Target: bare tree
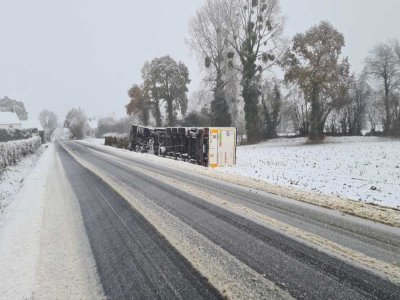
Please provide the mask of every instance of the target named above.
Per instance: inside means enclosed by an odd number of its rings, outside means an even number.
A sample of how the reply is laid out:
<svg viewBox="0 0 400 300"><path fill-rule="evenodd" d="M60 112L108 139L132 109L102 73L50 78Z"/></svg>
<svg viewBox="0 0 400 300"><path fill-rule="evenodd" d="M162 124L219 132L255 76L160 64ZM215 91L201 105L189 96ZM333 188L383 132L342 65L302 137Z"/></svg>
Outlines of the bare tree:
<svg viewBox="0 0 400 300"><path fill-rule="evenodd" d="M58 118L56 114L54 112L46 110L43 110L39 115L39 121L45 132L46 138L46 140L51 141L52 138L54 133L57 128L58 124L57 125Z"/></svg>
<svg viewBox="0 0 400 300"><path fill-rule="evenodd" d="M372 96L372 88L367 84L366 75L363 73L357 76L356 73L350 77L350 83L348 95L348 100L345 105L334 110L332 112L328 118L325 127L326 132L332 135L362 135L362 129L366 126L367 106L370 104Z"/></svg>
<svg viewBox="0 0 400 300"><path fill-rule="evenodd" d="M146 62L143 67L141 71L143 80L144 80L142 91L143 96L148 99L151 107L152 112L154 116L157 128L162 126L162 118L160 106L161 99L161 95L159 95L159 91L158 87L159 81L159 71L156 64L153 60L152 62Z"/></svg>
<svg viewBox="0 0 400 300"><path fill-rule="evenodd" d="M395 91L400 88L400 51L398 42L394 41L391 41L379 44L372 49L366 60L366 72L379 82L384 92L383 103L385 112L384 131L385 134L389 134L391 128L392 118L392 114L396 109L392 97Z"/></svg>
<svg viewBox="0 0 400 300"><path fill-rule="evenodd" d="M207 73L205 81L211 84L214 95L214 99L211 102L211 120L213 126L230 126L232 122L225 90L226 85L232 80L235 79L235 75L230 72L234 52L230 51L229 32L227 26L227 21L222 0L207 0L203 6L197 11L195 16L190 21L189 26L190 38L187 42L197 55L202 62Z"/></svg>
<svg viewBox="0 0 400 300"><path fill-rule="evenodd" d="M331 112L336 108L343 106L348 99L347 94L350 82L349 65L347 58L340 59L341 51L344 46L344 39L343 35L327 22L322 22L318 25L313 27L304 33L297 34L293 39L292 49L288 50L282 62L285 71L285 82L294 83L298 85L304 94L306 99L311 104L309 139L317 141L323 137L323 132L326 120Z"/></svg>
<svg viewBox="0 0 400 300"><path fill-rule="evenodd" d="M288 91L285 97L286 109L284 113L288 115L291 121L293 131L301 136L307 136L309 131L309 113L310 107L309 103L305 100L304 94L297 85L291 84L287 85Z"/></svg>
<svg viewBox="0 0 400 300"><path fill-rule="evenodd" d="M361 135L366 122L367 106L370 101L372 94L372 88L368 84L366 80L365 74L361 74L354 82L352 85L350 92L351 103L348 105L349 119L349 134L354 135Z"/></svg>
<svg viewBox="0 0 400 300"><path fill-rule="evenodd" d="M244 106L248 143L258 142L261 138L260 131L258 127L259 110L260 104L260 84L263 72L271 67L281 57L284 52L282 35L284 24L281 14L279 0L223 0L224 5L224 9L227 14L228 27L230 34L230 43L238 57L240 64L240 70L242 74L242 96L244 100Z"/></svg>
<svg viewBox="0 0 400 300"><path fill-rule="evenodd" d="M74 108L69 111L66 116L64 123L64 127L69 129L70 131L70 138L72 139L79 140L84 138L87 130L88 128L88 122L87 117L81 108L75 109L77 108Z"/></svg>
<svg viewBox="0 0 400 300"><path fill-rule="evenodd" d="M272 85L267 81L264 85L263 83L262 92L261 112L260 121L261 122L260 126L262 137L266 139L272 139L278 137L277 128L281 120L281 112L282 100L280 87L279 83L276 79Z"/></svg>

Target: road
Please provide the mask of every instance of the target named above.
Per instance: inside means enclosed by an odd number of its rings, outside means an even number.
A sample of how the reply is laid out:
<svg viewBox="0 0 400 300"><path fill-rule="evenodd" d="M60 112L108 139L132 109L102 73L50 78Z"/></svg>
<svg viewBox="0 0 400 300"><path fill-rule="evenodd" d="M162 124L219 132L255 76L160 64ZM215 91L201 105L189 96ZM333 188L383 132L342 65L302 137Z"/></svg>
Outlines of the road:
<svg viewBox="0 0 400 300"><path fill-rule="evenodd" d="M85 143L65 142L56 145L56 151L61 160L67 178L80 207L84 226L104 293L109 299L136 298L190 299L239 298L355 299L400 299L400 235L398 229L342 214L326 209L275 196L172 167L157 160L147 160L138 155Z"/></svg>

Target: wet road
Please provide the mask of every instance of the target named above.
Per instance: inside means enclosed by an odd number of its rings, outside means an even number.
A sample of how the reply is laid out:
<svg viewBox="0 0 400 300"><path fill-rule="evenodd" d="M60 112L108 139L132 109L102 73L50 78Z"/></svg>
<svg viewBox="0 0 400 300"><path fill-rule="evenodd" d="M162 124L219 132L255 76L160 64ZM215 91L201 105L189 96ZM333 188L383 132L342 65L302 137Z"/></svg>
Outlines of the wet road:
<svg viewBox="0 0 400 300"><path fill-rule="evenodd" d="M400 236L395 229L309 205L258 192L251 192L244 188L195 174L191 174L155 162L117 154L113 151L85 144L69 142L57 145L58 152L69 180L80 205L84 223L101 281L106 295L111 298L154 298L209 299L222 297L224 291L219 290L195 268L193 263L184 257L151 223L108 183L99 177L100 173L111 178L122 186L138 193L151 205L158 207L219 247L236 260L253 270L285 292L298 299L397 299L400 294L400 286L366 269L303 241L298 237L293 237L234 211L212 202L213 197L237 206L245 208L272 219L321 237L352 251L395 266L400 265ZM95 172L86 166L95 166Z"/></svg>

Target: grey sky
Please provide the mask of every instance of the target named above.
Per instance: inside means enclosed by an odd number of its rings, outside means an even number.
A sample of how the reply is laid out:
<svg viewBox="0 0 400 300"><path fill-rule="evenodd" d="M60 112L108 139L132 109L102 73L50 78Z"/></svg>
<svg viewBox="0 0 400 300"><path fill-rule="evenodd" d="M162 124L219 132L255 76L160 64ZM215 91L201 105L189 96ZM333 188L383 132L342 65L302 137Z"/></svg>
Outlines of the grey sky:
<svg viewBox="0 0 400 300"><path fill-rule="evenodd" d="M55 111L62 120L69 108L80 106L90 115L107 116L114 112L120 117L124 114L124 106L128 100L126 92L132 83L140 83L140 70L144 61L167 54L185 62L189 67L193 81L190 87L192 92L196 89L201 78L197 66L197 62L184 42L187 32L188 20L202 3L202 0L151 0L142 1L122 0L111 1L99 0L71 0L67 1L43 0L0 0L0 98L4 95L23 101L26 105L31 118L36 118L39 111L45 108ZM363 60L371 47L378 42L393 38L400 38L400 23L398 16L400 9L400 0L281 0L283 13L287 18L286 35L290 36L306 29L322 20L327 20L345 34L347 47L345 53L356 70L361 70Z"/></svg>

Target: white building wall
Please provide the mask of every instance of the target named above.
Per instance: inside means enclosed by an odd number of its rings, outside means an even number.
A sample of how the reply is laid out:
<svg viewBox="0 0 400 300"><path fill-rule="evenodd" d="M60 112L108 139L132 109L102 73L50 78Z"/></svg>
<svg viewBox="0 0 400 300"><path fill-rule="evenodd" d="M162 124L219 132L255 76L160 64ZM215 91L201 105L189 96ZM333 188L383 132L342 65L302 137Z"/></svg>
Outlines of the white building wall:
<svg viewBox="0 0 400 300"><path fill-rule="evenodd" d="M16 123L12 124L0 124L0 129L21 129L22 127L21 123Z"/></svg>

